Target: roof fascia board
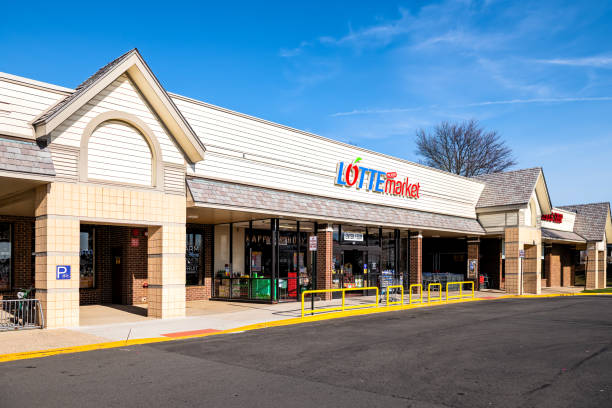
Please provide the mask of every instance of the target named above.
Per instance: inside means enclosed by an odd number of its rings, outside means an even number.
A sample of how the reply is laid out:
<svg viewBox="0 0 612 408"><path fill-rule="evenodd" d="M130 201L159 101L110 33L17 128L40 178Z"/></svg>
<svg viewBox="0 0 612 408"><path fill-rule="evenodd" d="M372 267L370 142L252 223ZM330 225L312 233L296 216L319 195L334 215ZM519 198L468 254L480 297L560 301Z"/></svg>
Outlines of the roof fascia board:
<svg viewBox="0 0 612 408"><path fill-rule="evenodd" d="M47 122L35 126L35 138L48 136L51 132L126 71L149 103L164 122L173 136L181 146L191 162L197 162L203 160L205 150L200 141L195 134L188 126L187 122L181 117L177 108L170 100L166 93L137 53L134 53L114 67L80 95L70 102Z"/></svg>
<svg viewBox="0 0 612 408"><path fill-rule="evenodd" d="M545 178L542 170L540 170L540 173L536 182L535 188L536 196L537 194L539 204L543 214L549 214L552 210L552 206Z"/></svg>
<svg viewBox="0 0 612 408"><path fill-rule="evenodd" d="M96 82L75 99L71 101L64 107L46 123L35 126L35 134L36 138L47 136L51 132L83 106L120 76L131 65L135 63L137 56L133 54L106 73Z"/></svg>
<svg viewBox="0 0 612 408"><path fill-rule="evenodd" d="M612 244L612 221L611 216L609 210L606 219L605 235L604 240L605 238L608 244Z"/></svg>
<svg viewBox="0 0 612 408"><path fill-rule="evenodd" d="M169 130L181 145L190 160L194 163L203 160L205 149L200 140L195 133L190 127L174 103L170 99L148 67L139 57L135 64L129 67L127 71L131 78L159 116L166 124Z"/></svg>
<svg viewBox="0 0 612 408"><path fill-rule="evenodd" d="M528 202L525 203L508 205L497 206L483 207L476 208L476 214L490 213L495 212L502 212L515 210L519 210L527 207L528 206Z"/></svg>

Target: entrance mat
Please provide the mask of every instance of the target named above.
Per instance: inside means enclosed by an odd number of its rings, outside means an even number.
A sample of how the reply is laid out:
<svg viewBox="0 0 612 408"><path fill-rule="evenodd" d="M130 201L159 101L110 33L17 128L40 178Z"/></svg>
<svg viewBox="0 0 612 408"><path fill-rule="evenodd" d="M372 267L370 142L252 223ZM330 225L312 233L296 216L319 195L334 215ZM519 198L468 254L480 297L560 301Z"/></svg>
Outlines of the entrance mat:
<svg viewBox="0 0 612 408"><path fill-rule="evenodd" d="M161 333L162 336L174 338L175 337L179 337L195 335L203 334L216 333L221 331L222 330L212 329L203 329L201 330L189 331L177 332L162 334Z"/></svg>

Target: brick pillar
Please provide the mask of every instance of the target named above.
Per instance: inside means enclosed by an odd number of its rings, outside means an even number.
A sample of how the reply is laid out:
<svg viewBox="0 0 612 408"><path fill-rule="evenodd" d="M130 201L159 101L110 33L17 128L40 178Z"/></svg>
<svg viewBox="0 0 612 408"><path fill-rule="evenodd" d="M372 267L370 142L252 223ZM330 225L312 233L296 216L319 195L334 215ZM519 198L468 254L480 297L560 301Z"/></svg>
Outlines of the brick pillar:
<svg viewBox="0 0 612 408"><path fill-rule="evenodd" d="M606 260L605 251L598 251L598 285L597 285L599 289L602 289L606 287Z"/></svg>
<svg viewBox="0 0 612 408"><path fill-rule="evenodd" d="M152 226L148 228L148 316L159 318L181 317L185 315L185 257L186 233L185 224L169 223L163 226Z"/></svg>
<svg viewBox="0 0 612 408"><path fill-rule="evenodd" d="M541 264L541 253L538 245L524 245L525 255L523 262L523 285L524 293L538 294L541 283L540 273L538 273L538 265Z"/></svg>
<svg viewBox="0 0 612 408"><path fill-rule="evenodd" d="M558 245L553 245L550 251L546 256L546 270L547 286L552 287L561 287L562 263L562 248Z"/></svg>
<svg viewBox="0 0 612 408"><path fill-rule="evenodd" d="M561 263L562 271L562 286L565 287L573 286L575 270L573 254L570 248L565 247L562 251Z"/></svg>
<svg viewBox="0 0 612 408"><path fill-rule="evenodd" d="M80 277L79 268L80 260L79 256L80 244L80 223L78 218L70 215L72 202L70 192L70 186L54 184L49 184L37 188L36 192L35 247L36 256L35 267L35 278L36 298L40 300L45 320L45 324L47 328L79 326L79 291ZM70 279L57 279L56 271L58 266L70 266Z"/></svg>
<svg viewBox="0 0 612 408"><path fill-rule="evenodd" d="M330 289L332 286L333 256L333 229L332 225L320 225L317 234L317 265L316 269L317 277L317 289ZM331 294L327 293L321 296L322 299L327 300L331 300Z"/></svg>
<svg viewBox="0 0 612 408"><path fill-rule="evenodd" d="M410 266L410 284L422 284L422 236L420 232L410 236L410 258L409 262Z"/></svg>
<svg viewBox="0 0 612 408"><path fill-rule="evenodd" d="M476 262L474 274L475 278L469 278L469 274L467 279L468 280L473 280L476 290L480 289L479 285L480 263L480 238L467 238L467 258L468 258L466 267L469 273L469 260L476 260Z"/></svg>
<svg viewBox="0 0 612 408"><path fill-rule="evenodd" d="M505 288L507 293L512 294L519 294L519 272L520 268L519 249L519 229L515 227L516 228L505 228Z"/></svg>
<svg viewBox="0 0 612 408"><path fill-rule="evenodd" d="M596 249L596 243L587 243L587 254L586 277L586 289L594 289L598 288L597 263L597 258L598 252Z"/></svg>

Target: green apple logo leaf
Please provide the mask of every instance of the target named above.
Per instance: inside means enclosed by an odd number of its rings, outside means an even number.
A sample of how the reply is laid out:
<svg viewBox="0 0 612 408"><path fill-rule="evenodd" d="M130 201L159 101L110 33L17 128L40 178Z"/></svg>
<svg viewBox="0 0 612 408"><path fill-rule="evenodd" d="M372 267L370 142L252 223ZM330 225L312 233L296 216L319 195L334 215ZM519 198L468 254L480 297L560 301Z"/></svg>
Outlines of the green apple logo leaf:
<svg viewBox="0 0 612 408"><path fill-rule="evenodd" d="M362 159L361 157L357 157L354 161L353 163L357 163L361 161Z"/></svg>

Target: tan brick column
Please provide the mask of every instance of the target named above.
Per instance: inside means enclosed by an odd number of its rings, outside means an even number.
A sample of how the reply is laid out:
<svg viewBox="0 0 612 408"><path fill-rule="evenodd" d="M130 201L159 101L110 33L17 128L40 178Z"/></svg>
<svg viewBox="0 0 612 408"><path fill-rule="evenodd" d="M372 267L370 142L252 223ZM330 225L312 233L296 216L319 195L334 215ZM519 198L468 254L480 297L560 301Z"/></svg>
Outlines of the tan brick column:
<svg viewBox="0 0 612 408"><path fill-rule="evenodd" d="M519 294L519 286L520 282L519 277L520 266L519 251L519 228L505 228L505 288L507 293L512 294Z"/></svg>
<svg viewBox="0 0 612 408"><path fill-rule="evenodd" d="M422 284L422 236L420 232L417 233L413 233L410 237L410 258L409 262L410 268L410 284Z"/></svg>
<svg viewBox="0 0 612 408"><path fill-rule="evenodd" d="M331 224L329 225L319 225L319 230L317 233L317 283L317 289L331 289L332 283L333 259L333 228ZM322 299L327 300L331 300L331 294L328 293L321 296Z"/></svg>
<svg viewBox="0 0 612 408"><path fill-rule="evenodd" d="M161 226L149 226L148 231L148 316L159 318L181 317L185 315L185 236L186 232L185 225L171 223Z"/></svg>
<svg viewBox="0 0 612 408"><path fill-rule="evenodd" d="M557 245L553 245L549 254L546 255L546 271L547 285L550 287L561 287L562 261L562 248Z"/></svg>
<svg viewBox="0 0 612 408"><path fill-rule="evenodd" d="M599 289L602 289L606 287L606 262L605 251L598 251L598 285L597 285Z"/></svg>
<svg viewBox="0 0 612 408"><path fill-rule="evenodd" d="M587 254L586 277L586 289L594 289L598 288L598 252L596 249L596 243L587 243Z"/></svg>
<svg viewBox="0 0 612 408"><path fill-rule="evenodd" d="M523 285L524 293L538 294L541 287L541 280L539 271L541 263L541 257L540 246L536 245L524 245L525 255L523 262Z"/></svg>
<svg viewBox="0 0 612 408"><path fill-rule="evenodd" d="M79 293L80 275L79 271L80 225L78 218L70 214L73 203L69 192L62 185L50 184L36 188L35 251L36 255L35 268L35 278L36 298L40 300L45 320L45 324L47 328L79 326ZM57 266L70 266L70 279L57 279Z"/></svg>
<svg viewBox="0 0 612 408"><path fill-rule="evenodd" d="M466 268L469 273L469 260L474 259L477 261L475 271L475 279L471 279L469 278L465 280L474 280L474 285L477 290L480 289L479 284L480 262L480 238L467 238L467 259L468 257Z"/></svg>

